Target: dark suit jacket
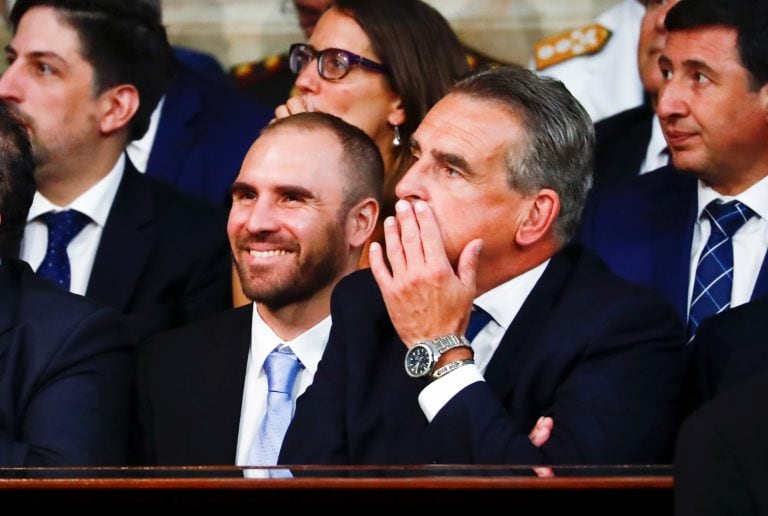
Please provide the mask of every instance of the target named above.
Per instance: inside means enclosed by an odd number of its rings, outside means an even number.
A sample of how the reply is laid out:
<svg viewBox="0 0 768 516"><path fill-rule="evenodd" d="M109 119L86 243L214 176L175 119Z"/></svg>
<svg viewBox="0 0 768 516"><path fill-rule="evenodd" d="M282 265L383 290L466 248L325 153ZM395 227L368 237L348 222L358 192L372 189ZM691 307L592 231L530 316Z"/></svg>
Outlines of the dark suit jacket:
<svg viewBox="0 0 768 516"><path fill-rule="evenodd" d="M686 407L689 412L721 393L768 369L768 298L764 298L728 310L704 321L697 331L692 350L692 357L686 380Z"/></svg>
<svg viewBox="0 0 768 516"><path fill-rule="evenodd" d="M486 368L485 380L464 388L444 406L429 425L416 400L427 381L408 377L403 367L406 347L397 336L370 270L355 272L340 282L332 297L332 326L330 338L313 383L298 400L295 416L284 440L279 462L283 464L389 464L412 463L505 464L643 463L669 460L675 428L675 417L682 372L682 328L673 311L656 296L613 277L595 257L576 246L556 254L517 315ZM539 450L527 438L538 417L549 414L556 421L551 439Z"/></svg>
<svg viewBox="0 0 768 516"><path fill-rule="evenodd" d="M191 325L160 334L140 346L137 367L138 428L136 437L138 461L147 464L172 465L234 465L247 360L251 339L252 304L243 307L226 311Z"/></svg>
<svg viewBox="0 0 768 516"><path fill-rule="evenodd" d="M147 174L175 186L183 191L209 200L217 204L226 205L230 202L230 186L238 174L244 157L261 130L274 117L271 110L235 91L232 86L200 75L183 64L167 91L157 131L147 166Z"/></svg>
<svg viewBox="0 0 768 516"><path fill-rule="evenodd" d="M755 515L768 515L768 417L766 413L766 402L768 398L768 372L762 374L715 398L686 420L680 431L675 456L675 484L674 503L676 516Z"/></svg>
<svg viewBox="0 0 768 516"><path fill-rule="evenodd" d="M140 339L153 333L190 322L206 315L232 306L231 283L231 254L226 233L227 214L224 209L192 198L136 171L126 158L126 168L103 231L86 292L87 296L126 313L129 325Z"/></svg>
<svg viewBox="0 0 768 516"><path fill-rule="evenodd" d="M596 142L594 166L593 191L598 191L638 175L642 164L645 158L652 133L653 111L649 104L644 104L635 108L624 111L595 123Z"/></svg>
<svg viewBox="0 0 768 516"><path fill-rule="evenodd" d="M697 213L697 180L693 175L678 172L670 165L624 182L591 197L583 213L580 241L600 255L614 273L632 282L649 287L659 292L674 306L682 321L687 321L688 290L690 270L690 252ZM768 293L768 263L764 260L752 297L754 299Z"/></svg>
<svg viewBox="0 0 768 516"><path fill-rule="evenodd" d="M128 440L133 345L117 312L80 296L68 292L35 275L25 262L4 257L0 269L0 466L9 467L31 466L125 465Z"/></svg>

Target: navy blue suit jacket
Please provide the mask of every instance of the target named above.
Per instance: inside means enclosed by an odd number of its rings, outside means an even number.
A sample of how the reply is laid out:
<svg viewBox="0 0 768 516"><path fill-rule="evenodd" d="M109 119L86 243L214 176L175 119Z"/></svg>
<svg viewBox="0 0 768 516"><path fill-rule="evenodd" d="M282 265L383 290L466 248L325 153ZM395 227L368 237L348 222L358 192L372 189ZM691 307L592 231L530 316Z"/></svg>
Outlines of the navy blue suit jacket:
<svg viewBox="0 0 768 516"><path fill-rule="evenodd" d="M4 257L0 269L0 467L39 466L121 465L126 463L129 428L131 381L134 344L116 311L64 290L37 276L25 262Z"/></svg>
<svg viewBox="0 0 768 516"><path fill-rule="evenodd" d="M596 143L594 165L593 190L597 191L629 179L638 175L642 164L646 156L648 147L652 134L653 111L648 103L619 113L596 123L595 128Z"/></svg>
<svg viewBox="0 0 768 516"><path fill-rule="evenodd" d="M768 298L762 298L726 311L703 321L697 332L692 348L690 366L687 372L685 398L687 414L704 403L750 378L768 370Z"/></svg>
<svg viewBox="0 0 768 516"><path fill-rule="evenodd" d="M610 274L598 259L577 246L556 253L509 328L485 371L485 380L465 387L428 423L416 400L427 381L408 377L403 367L406 349L391 324L379 290L369 270L358 271L341 280L332 296L332 326L330 338L313 383L297 401L296 413L285 438L279 460L280 464L436 464L566 464L645 463L669 460L676 426L676 413L682 373L683 328L670 308L653 293L630 285ZM527 435L541 415L553 416L555 423L551 437L541 449L533 446Z"/></svg>
<svg viewBox="0 0 768 516"><path fill-rule="evenodd" d="M135 444L138 462L148 464L171 465L234 465L236 460L236 451L247 362L250 347L253 303L243 307L228 310L189 325L156 335L139 347L137 366L137 430Z"/></svg>
<svg viewBox="0 0 768 516"><path fill-rule="evenodd" d="M273 112L268 108L234 90L233 86L202 76L183 64L167 91L157 131L147 165L147 174L173 185L183 191L225 206L230 202L230 186L238 174L244 157L261 130L273 117Z"/></svg>
<svg viewBox="0 0 768 516"><path fill-rule="evenodd" d="M726 515L755 516L768 514L768 432L768 419L765 408L768 397L768 372L764 372L713 399L688 418L680 429L674 463L675 488L674 493L674 515L679 516L722 516Z"/></svg>
<svg viewBox="0 0 768 516"><path fill-rule="evenodd" d="M87 296L122 311L139 339L166 329L184 324L232 306L231 279L231 254L226 232L227 213L225 209L191 197L140 173L126 160L126 168L104 228L86 291Z"/></svg>
<svg viewBox="0 0 768 516"><path fill-rule="evenodd" d="M581 242L601 256L614 273L632 282L649 287L659 292L674 306L682 321L687 321L688 290L690 271L690 253L697 213L697 179L691 174L680 173L670 165L622 183L597 194L588 202L583 215L580 236ZM752 297L756 298L768 293L768 264L764 260Z"/></svg>

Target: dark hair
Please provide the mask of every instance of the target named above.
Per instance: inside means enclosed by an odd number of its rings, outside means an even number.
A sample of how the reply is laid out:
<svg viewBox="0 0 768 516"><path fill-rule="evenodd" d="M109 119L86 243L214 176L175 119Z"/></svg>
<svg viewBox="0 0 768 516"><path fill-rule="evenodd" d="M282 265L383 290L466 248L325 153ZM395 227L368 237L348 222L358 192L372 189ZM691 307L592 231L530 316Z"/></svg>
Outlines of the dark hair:
<svg viewBox="0 0 768 516"><path fill-rule="evenodd" d="M342 215L346 215L350 208L365 198L371 197L381 203L383 194L384 166L380 151L373 140L365 132L334 115L320 112L304 112L276 120L261 131L262 136L283 128L310 131L327 131L334 135L341 144L343 152L341 160L345 177L343 192Z"/></svg>
<svg viewBox="0 0 768 516"><path fill-rule="evenodd" d="M94 97L119 84L131 84L138 90L140 101L138 109L129 126L128 141L141 138L148 128L151 115L176 71L176 61L165 31L154 8L142 1L132 0L18 0L11 11L10 20L15 31L24 14L34 7L51 7L61 15L61 19L76 31L79 38L81 55L94 69L95 83L93 87Z"/></svg>
<svg viewBox="0 0 768 516"><path fill-rule="evenodd" d="M547 77L542 77L522 67L511 65L481 70L470 75L458 83L451 92L498 104L500 108L506 109L523 122L528 145L510 147L506 160L509 186L526 195L543 188L550 188L559 194L561 205L560 215L554 225L555 235L562 243L568 242L576 231L586 197L592 183L592 167L595 139L592 121L584 109L560 81Z"/></svg>
<svg viewBox="0 0 768 516"><path fill-rule="evenodd" d="M35 193L34 164L31 146L27 132L4 102L0 102L0 255L13 256L18 255L18 248L25 229L27 216Z"/></svg>
<svg viewBox="0 0 768 516"><path fill-rule="evenodd" d="M668 31L674 31L718 26L732 28L737 32L737 49L741 62L750 76L750 85L755 91L768 82L768 3L764 1L744 0L682 0L670 9L665 18L665 25Z"/></svg>
<svg viewBox="0 0 768 516"><path fill-rule="evenodd" d="M375 53L389 68L389 82L394 92L402 99L406 120L399 128L402 144L393 153L395 169L388 174L385 195L388 199L394 199L394 187L410 165L411 159L408 142L429 109L446 94L449 88L468 71L466 56L458 39L448 22L437 10L420 0L336 0L332 6L353 18L366 34Z"/></svg>

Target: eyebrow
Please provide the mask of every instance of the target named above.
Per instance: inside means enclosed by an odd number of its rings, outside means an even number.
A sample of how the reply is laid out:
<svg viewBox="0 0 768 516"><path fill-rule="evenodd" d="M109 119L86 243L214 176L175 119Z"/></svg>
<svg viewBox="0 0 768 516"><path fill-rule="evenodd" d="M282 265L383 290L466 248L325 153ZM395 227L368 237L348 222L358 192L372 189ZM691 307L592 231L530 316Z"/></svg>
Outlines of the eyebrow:
<svg viewBox="0 0 768 516"><path fill-rule="evenodd" d="M61 56L55 52L51 51L32 51L27 53L27 55L35 59L46 58L50 58L55 60L59 62L64 65L67 64L66 60ZM6 55L11 55L18 56L19 52L10 44L8 44L4 47Z"/></svg>
<svg viewBox="0 0 768 516"><path fill-rule="evenodd" d="M304 199L310 199L317 198L315 194L306 188L296 185L279 185L273 189L281 195L289 195ZM257 189L244 182L236 182L231 185L230 191L232 195L250 192L255 193Z"/></svg>
<svg viewBox="0 0 768 516"><path fill-rule="evenodd" d="M444 163L463 170L471 174L472 170L467 161L461 155L435 150L431 152L434 159L440 163ZM420 151L421 149L419 143L415 139L411 138L410 143L410 147L412 151L415 150Z"/></svg>
<svg viewBox="0 0 768 516"><path fill-rule="evenodd" d="M457 154L433 150L432 155L438 162L450 164L453 167L458 168L466 172L471 173L472 171L469 165L465 159L461 156Z"/></svg>
<svg viewBox="0 0 768 516"><path fill-rule="evenodd" d="M702 70L706 71L710 75L717 75L717 72L710 66L706 62L696 59L683 60L683 66L689 69Z"/></svg>

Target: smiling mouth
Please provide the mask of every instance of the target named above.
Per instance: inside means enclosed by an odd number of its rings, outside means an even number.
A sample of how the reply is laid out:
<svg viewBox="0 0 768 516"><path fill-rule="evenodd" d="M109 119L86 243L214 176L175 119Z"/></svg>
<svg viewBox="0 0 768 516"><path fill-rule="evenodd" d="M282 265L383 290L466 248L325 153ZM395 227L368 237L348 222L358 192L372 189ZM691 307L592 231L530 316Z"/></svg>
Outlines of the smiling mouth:
<svg viewBox="0 0 768 516"><path fill-rule="evenodd" d="M266 251L250 250L249 255L253 257L262 258L278 256L284 256L292 253L290 251L282 250L272 250Z"/></svg>

